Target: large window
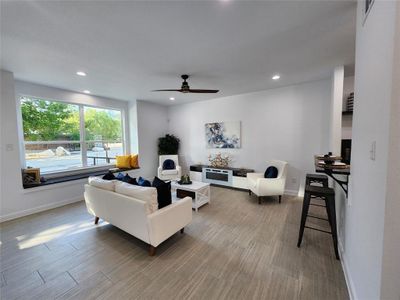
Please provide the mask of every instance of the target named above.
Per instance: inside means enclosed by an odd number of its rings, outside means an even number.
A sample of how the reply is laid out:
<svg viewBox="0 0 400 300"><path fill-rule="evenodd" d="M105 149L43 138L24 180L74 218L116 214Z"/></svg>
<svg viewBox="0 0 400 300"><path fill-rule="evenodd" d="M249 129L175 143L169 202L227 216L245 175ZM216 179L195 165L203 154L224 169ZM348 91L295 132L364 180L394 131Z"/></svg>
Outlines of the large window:
<svg viewBox="0 0 400 300"><path fill-rule="evenodd" d="M25 151L26 167L40 168L42 173L52 173L88 167L114 164L116 155L124 154L122 112L119 110L107 109L82 105L72 104L27 97L21 97L21 106Z"/></svg>

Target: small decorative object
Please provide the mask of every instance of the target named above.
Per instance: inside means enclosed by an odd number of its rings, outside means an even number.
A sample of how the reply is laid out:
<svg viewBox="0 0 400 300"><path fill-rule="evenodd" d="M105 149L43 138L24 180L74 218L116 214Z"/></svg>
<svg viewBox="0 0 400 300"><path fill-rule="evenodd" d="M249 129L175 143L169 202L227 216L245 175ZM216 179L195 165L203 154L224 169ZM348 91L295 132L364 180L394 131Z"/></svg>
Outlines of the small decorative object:
<svg viewBox="0 0 400 300"><path fill-rule="evenodd" d="M231 160L228 154L224 153L226 154L216 153L218 154L212 155L210 154L208 157L212 167L220 168L224 168L228 166L231 161Z"/></svg>
<svg viewBox="0 0 400 300"><path fill-rule="evenodd" d="M240 125L240 121L236 122L221 122L209 123L205 124L205 132L207 144L208 148L241 148Z"/></svg>
<svg viewBox="0 0 400 300"><path fill-rule="evenodd" d="M328 154L325 154L323 160L326 163L324 164L330 165L334 163L336 159L335 157L332 157L332 152L328 152Z"/></svg>
<svg viewBox="0 0 400 300"><path fill-rule="evenodd" d="M179 180L178 183L183 185L186 184L192 184L192 181L190 180L190 176L186 174L187 175L182 175L181 178L180 182Z"/></svg>
<svg viewBox="0 0 400 300"><path fill-rule="evenodd" d="M165 137L160 137L158 140L158 154L161 155L174 155L178 154L178 152L180 144L180 139L175 136L171 134L166 134Z"/></svg>
<svg viewBox="0 0 400 300"><path fill-rule="evenodd" d="M354 103L354 92L352 92L352 94L351 92L347 98L346 111L353 111Z"/></svg>
<svg viewBox="0 0 400 300"><path fill-rule="evenodd" d="M332 160L328 157L330 156L324 156L324 160L325 164L330 165L328 164L333 164L334 160Z"/></svg>
<svg viewBox="0 0 400 300"><path fill-rule="evenodd" d="M24 185L36 185L40 184L41 180L40 179L40 169L38 168L28 168L22 170L23 184Z"/></svg>

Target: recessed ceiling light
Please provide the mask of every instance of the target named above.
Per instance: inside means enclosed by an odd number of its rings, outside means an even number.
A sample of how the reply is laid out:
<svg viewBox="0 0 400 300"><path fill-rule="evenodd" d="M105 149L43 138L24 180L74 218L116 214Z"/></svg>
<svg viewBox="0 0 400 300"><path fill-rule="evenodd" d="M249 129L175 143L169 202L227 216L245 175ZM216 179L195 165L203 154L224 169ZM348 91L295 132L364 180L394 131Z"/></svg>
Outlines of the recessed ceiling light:
<svg viewBox="0 0 400 300"><path fill-rule="evenodd" d="M81 71L77 71L76 74L79 76L86 76L87 74L85 72Z"/></svg>
<svg viewBox="0 0 400 300"><path fill-rule="evenodd" d="M275 75L271 78L274 80L279 80L280 79L280 75L278 74Z"/></svg>
<svg viewBox="0 0 400 300"><path fill-rule="evenodd" d="M176 99L174 97L170 97L169 100L174 101Z"/></svg>
<svg viewBox="0 0 400 300"><path fill-rule="evenodd" d="M92 93L88 90L84 90L83 93L88 94Z"/></svg>

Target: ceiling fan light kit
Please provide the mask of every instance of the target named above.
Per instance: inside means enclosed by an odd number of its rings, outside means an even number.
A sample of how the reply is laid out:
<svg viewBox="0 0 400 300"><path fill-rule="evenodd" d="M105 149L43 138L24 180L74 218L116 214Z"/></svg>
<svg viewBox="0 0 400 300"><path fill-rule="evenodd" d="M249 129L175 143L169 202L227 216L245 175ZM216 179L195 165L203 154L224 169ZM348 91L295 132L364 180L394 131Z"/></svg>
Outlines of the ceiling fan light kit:
<svg viewBox="0 0 400 300"><path fill-rule="evenodd" d="M181 87L181 89L169 89L153 90L153 92L160 92L167 91L171 92L172 91L184 93L215 93L219 92L219 90L203 89L190 89L190 87L187 81L187 80L189 77L189 75L183 74L185 75L181 75L181 77L183 80Z"/></svg>

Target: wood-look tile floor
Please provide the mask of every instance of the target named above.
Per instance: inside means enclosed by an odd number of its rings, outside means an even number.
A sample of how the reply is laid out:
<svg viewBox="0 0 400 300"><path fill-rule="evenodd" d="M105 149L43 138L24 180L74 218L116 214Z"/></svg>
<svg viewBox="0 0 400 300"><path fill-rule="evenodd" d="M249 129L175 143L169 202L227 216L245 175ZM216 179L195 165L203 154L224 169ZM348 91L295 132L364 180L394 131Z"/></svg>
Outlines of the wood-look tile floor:
<svg viewBox="0 0 400 300"><path fill-rule="evenodd" d="M276 199L268 198L259 206L256 197L251 197L245 192L213 187L211 193L212 204L201 207L198 213L193 212L193 222L185 228L185 234L178 233L158 247L156 257L148 257L146 244L102 220L97 227L93 223L93 217L86 212L84 201L1 224L1 299L243 299L349 299L340 262L335 259L330 235L306 229L301 249L296 248L302 200L296 197L284 196L280 205ZM314 208L314 214L323 214Z"/></svg>

